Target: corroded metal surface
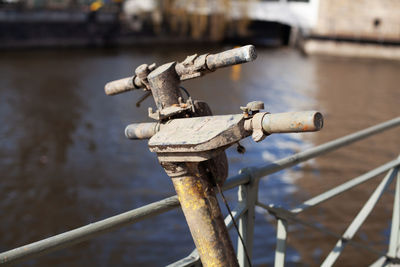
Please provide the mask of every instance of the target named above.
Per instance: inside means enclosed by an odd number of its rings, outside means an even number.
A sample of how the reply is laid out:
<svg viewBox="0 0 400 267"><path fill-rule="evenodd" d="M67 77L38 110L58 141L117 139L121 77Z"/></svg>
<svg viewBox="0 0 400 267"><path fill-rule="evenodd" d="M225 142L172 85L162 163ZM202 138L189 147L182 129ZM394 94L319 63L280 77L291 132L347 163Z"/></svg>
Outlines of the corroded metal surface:
<svg viewBox="0 0 400 267"><path fill-rule="evenodd" d="M153 96L155 102L157 107L160 111L165 108L175 105L179 104L179 97L182 97L179 87L180 80L175 70L175 64L177 63L173 62L162 65L149 74L148 79Z"/></svg>
<svg viewBox="0 0 400 267"><path fill-rule="evenodd" d="M135 77L126 77L128 78L123 78L118 80L112 81L106 84L105 87L105 93L108 95L113 95L125 92L132 90L137 89L135 85L134 86L134 81Z"/></svg>
<svg viewBox="0 0 400 267"><path fill-rule="evenodd" d="M254 45L248 45L237 49L234 49L213 55L209 55L206 60L207 60L207 66L209 70L214 70L218 68L225 67L237 64L240 64L252 61L257 58L257 54Z"/></svg>
<svg viewBox="0 0 400 267"><path fill-rule="evenodd" d="M232 243L225 225L223 217L221 213L213 186L198 163L185 163L186 170L179 177L172 177L172 180L193 238L199 253L203 266L239 266L235 255Z"/></svg>
<svg viewBox="0 0 400 267"><path fill-rule="evenodd" d="M151 123L135 123L128 125L125 129L125 136L130 139L148 139L158 132L160 128L160 124L155 122Z"/></svg>
<svg viewBox="0 0 400 267"><path fill-rule="evenodd" d="M191 56L189 56L182 62L177 64L176 67L176 71L180 77L181 81L190 79L198 77L210 72L207 67L206 60L207 54L202 55L198 56L199 55L195 54Z"/></svg>
<svg viewBox="0 0 400 267"><path fill-rule="evenodd" d="M323 126L323 118L322 114L316 111L305 111L303 112L292 112L272 114L267 114L263 117L262 124L263 128L266 133L282 133L305 132L309 132L321 130Z"/></svg>
<svg viewBox="0 0 400 267"><path fill-rule="evenodd" d="M243 124L243 118L242 114L238 114L234 115L208 116L201 117L180 119L172 120L159 132L149 140L149 147L152 152L195 152L206 151L226 146L236 142L249 135L244 129Z"/></svg>

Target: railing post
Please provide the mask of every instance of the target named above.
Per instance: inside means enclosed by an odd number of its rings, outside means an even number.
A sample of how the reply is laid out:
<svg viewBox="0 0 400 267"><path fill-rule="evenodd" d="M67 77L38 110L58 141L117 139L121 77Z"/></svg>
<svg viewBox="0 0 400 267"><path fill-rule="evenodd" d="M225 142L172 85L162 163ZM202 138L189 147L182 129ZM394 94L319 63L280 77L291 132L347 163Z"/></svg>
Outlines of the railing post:
<svg viewBox="0 0 400 267"><path fill-rule="evenodd" d="M238 222L239 232L243 239L245 247L243 245L240 239L238 238L237 254L239 265L242 267L249 267L249 263L246 256L246 250L251 261L252 257L252 253L254 233L255 207L257 201L258 189L258 180L254 177L251 168L245 168L240 171L240 173L247 173L250 177L250 181L248 184L240 185L238 191L238 198L239 204L244 204L247 210L240 218Z"/></svg>
<svg viewBox="0 0 400 267"><path fill-rule="evenodd" d="M286 249L286 244L288 233L288 222L285 220L277 217L277 239L276 244L275 259L274 266L277 267L283 267L285 263Z"/></svg>
<svg viewBox="0 0 400 267"><path fill-rule="evenodd" d="M399 248L400 233L399 235L400 227L400 173L398 167L397 169L397 179L395 189L395 195L393 207L392 223L391 228L390 238L388 254L387 254L389 257L396 258Z"/></svg>

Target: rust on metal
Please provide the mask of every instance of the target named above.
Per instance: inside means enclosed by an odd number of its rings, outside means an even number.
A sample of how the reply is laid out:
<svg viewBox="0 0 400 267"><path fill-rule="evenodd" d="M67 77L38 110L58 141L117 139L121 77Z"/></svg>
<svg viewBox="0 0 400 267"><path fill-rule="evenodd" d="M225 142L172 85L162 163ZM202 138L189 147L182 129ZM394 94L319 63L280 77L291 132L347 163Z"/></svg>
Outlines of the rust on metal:
<svg viewBox="0 0 400 267"><path fill-rule="evenodd" d="M157 68L148 75L148 79L153 96L156 105L159 110L169 107L175 104L179 104L178 97L182 97L181 93L179 89L180 80L175 70L176 62L171 62L163 65Z"/></svg>
<svg viewBox="0 0 400 267"><path fill-rule="evenodd" d="M214 149L223 148L236 142L251 134L245 130L243 125L244 121L242 114L237 114L235 115L205 116L201 117L178 119L172 120L165 125L162 130L153 136L149 141L149 147L152 152L162 153L171 152L195 152L209 151Z"/></svg>
<svg viewBox="0 0 400 267"><path fill-rule="evenodd" d="M323 126L323 118L322 114L316 111L306 111L302 112L292 112L272 114L267 114L263 117L262 124L263 128L265 132L270 134L275 133L283 133L304 132L308 132L319 131Z"/></svg>
<svg viewBox="0 0 400 267"><path fill-rule="evenodd" d="M214 185L207 177L202 169L200 168L199 163L185 163L186 173L181 172L182 176L171 177L192 236L199 253L203 266L239 266L234 251L233 246L226 228L214 190Z"/></svg>

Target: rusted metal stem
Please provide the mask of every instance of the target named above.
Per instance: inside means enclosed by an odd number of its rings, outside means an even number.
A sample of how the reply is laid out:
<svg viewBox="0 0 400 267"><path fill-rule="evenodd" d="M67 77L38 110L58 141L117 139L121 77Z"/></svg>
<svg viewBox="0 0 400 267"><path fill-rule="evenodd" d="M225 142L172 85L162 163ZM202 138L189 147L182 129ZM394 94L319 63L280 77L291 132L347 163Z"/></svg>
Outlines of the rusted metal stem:
<svg viewBox="0 0 400 267"><path fill-rule="evenodd" d="M213 186L207 177L199 175L198 171L194 171L197 167L198 163L185 163L190 168L184 175L172 178L173 183L179 199L194 241L199 253L203 266L239 266L234 251L233 246L223 219Z"/></svg>
<svg viewBox="0 0 400 267"><path fill-rule="evenodd" d="M159 67L149 74L148 79L152 93L153 97L157 107L160 111L166 108L179 103L179 98L182 97L181 92L179 89L180 80L178 75L175 70L176 62L165 64Z"/></svg>

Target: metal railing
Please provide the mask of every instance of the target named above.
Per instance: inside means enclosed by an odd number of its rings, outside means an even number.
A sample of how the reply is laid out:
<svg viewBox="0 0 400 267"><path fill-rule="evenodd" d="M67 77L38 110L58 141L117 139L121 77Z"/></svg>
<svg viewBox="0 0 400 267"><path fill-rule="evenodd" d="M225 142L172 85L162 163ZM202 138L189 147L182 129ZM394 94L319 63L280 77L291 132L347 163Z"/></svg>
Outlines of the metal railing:
<svg viewBox="0 0 400 267"><path fill-rule="evenodd" d="M332 251L323 262L322 266L332 266L347 244L368 250L378 255L378 259L373 266L382 266L388 263L400 263L400 175L399 171L400 163L400 157L393 160L345 183L306 201L295 208L289 210L269 204L265 204L258 201L258 185L261 178L310 159L337 149L370 136L400 125L400 117L391 120L335 140L263 166L242 169L239 174L228 179L222 190L226 190L238 187L238 204L232 211L233 217L238 223L240 233L243 238L248 253L251 259L254 235L254 225L255 207L258 206L266 210L277 218L277 241L275 255L275 266L284 266L289 222L295 222L312 228L331 236L337 237L338 241ZM179 207L179 202L176 196L167 198L141 207L73 230L23 246L4 252L0 254L0 264L12 264L70 246L95 237L99 235L146 219ZM319 225L315 225L297 218L298 214L379 175L388 172L343 235L334 233ZM396 178L395 195L388 253L382 253L367 245L352 240L355 234L370 213L381 196L391 183ZM200 259L195 249L188 257L167 266L173 267L192 266L201 266ZM240 266L248 266L244 248L242 242L237 243L237 255ZM232 219L228 216L225 220L228 228L232 227Z"/></svg>

